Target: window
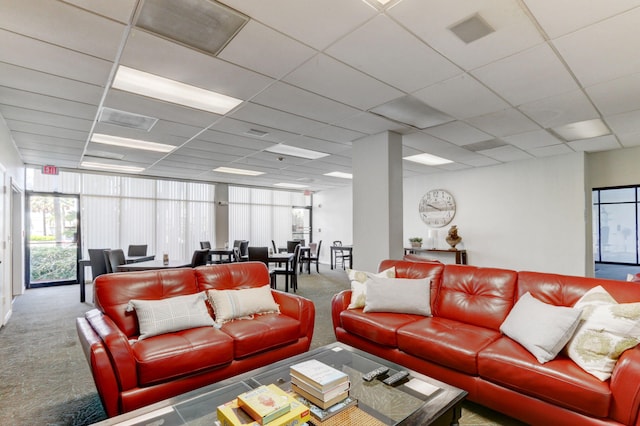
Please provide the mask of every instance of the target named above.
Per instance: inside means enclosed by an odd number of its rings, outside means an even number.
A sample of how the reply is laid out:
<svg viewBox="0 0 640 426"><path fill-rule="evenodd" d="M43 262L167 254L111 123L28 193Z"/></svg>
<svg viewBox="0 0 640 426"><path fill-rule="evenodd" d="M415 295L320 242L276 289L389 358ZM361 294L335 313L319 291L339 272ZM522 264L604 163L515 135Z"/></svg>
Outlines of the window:
<svg viewBox="0 0 640 426"><path fill-rule="evenodd" d="M640 187L634 186L632 187L604 188L593 190L593 211L594 257L596 262L630 264L639 265L639 257L638 233L640 226L639 219L640 205L639 201Z"/></svg>

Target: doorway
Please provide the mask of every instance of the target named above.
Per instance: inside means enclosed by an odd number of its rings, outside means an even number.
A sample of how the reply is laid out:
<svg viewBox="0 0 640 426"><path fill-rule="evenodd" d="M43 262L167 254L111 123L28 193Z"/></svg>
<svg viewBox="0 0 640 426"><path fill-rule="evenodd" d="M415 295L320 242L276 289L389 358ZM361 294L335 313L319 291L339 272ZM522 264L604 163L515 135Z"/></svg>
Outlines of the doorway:
<svg viewBox="0 0 640 426"><path fill-rule="evenodd" d="M292 206L292 240L304 240L307 245L312 241L312 211L311 206Z"/></svg>
<svg viewBox="0 0 640 426"><path fill-rule="evenodd" d="M25 247L26 245L25 283L27 288L30 288L77 283L77 266L81 251L80 234L79 196L66 194L34 193L28 193L26 201L27 216Z"/></svg>

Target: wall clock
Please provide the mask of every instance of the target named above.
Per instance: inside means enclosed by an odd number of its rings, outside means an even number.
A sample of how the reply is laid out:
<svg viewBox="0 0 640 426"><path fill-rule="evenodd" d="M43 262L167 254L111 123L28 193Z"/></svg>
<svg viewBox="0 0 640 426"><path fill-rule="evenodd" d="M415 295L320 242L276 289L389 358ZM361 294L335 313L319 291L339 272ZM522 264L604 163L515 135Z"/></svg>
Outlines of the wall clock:
<svg viewBox="0 0 640 426"><path fill-rule="evenodd" d="M454 218L456 211L456 206L454 198L448 191L440 189L435 189L427 192L422 198L419 204L419 213L423 222L429 226L437 228L442 227L450 223Z"/></svg>

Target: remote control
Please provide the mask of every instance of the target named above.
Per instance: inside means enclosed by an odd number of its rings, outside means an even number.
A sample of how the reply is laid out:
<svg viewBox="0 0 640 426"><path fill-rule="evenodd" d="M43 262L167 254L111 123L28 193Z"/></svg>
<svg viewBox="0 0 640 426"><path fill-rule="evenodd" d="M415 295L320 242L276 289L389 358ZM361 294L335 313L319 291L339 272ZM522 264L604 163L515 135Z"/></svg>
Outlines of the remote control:
<svg viewBox="0 0 640 426"><path fill-rule="evenodd" d="M398 372L389 377L384 380L383 379L383 383L387 385L392 386L400 382L409 376L409 372L405 370L402 370Z"/></svg>
<svg viewBox="0 0 640 426"><path fill-rule="evenodd" d="M380 367L367 373L362 376L362 380L369 382L378 377L388 372L390 368L386 367Z"/></svg>

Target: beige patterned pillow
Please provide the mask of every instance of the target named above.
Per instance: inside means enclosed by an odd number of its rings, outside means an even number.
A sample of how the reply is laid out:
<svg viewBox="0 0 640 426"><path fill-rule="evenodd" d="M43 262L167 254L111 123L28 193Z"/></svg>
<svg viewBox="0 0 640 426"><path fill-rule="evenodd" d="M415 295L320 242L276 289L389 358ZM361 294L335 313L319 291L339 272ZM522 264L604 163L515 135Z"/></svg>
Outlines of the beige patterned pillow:
<svg viewBox="0 0 640 426"><path fill-rule="evenodd" d="M207 295L215 314L215 321L218 326L235 319L243 319L252 318L256 314L279 313L279 306L274 299L269 285L259 287L233 290L208 290Z"/></svg>
<svg viewBox="0 0 640 426"><path fill-rule="evenodd" d="M364 308L366 297L366 287L365 283L372 277L385 278L395 278L396 276L395 266L376 274L369 272L347 269L347 273L348 277L351 282L351 288L352 292L351 297L351 301L347 308L348 309Z"/></svg>
<svg viewBox="0 0 640 426"><path fill-rule="evenodd" d="M567 346L567 352L570 358L586 371L603 381L609 379L617 361L623 352L636 346L640 341L640 303L631 303L619 304L599 285L586 293L576 304L575 308L584 308L579 327Z"/></svg>
<svg viewBox="0 0 640 426"><path fill-rule="evenodd" d="M129 312L135 310L138 320L140 333L139 340L162 334L203 326L214 326L214 322L207 309L205 302L206 297L204 292L194 294L174 297L158 300L143 300L131 299L126 309Z"/></svg>

